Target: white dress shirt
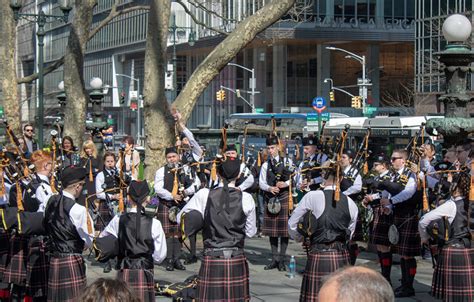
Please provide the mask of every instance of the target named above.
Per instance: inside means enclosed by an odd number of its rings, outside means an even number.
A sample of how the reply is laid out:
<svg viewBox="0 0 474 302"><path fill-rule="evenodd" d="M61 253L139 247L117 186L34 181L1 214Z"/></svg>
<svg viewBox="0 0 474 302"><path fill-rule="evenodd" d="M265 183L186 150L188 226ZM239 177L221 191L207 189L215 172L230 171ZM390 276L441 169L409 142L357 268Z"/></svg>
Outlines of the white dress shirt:
<svg viewBox="0 0 474 302"><path fill-rule="evenodd" d="M53 194L51 187L49 184L49 178L46 176L41 174L37 174L40 179L42 180L39 185L35 192L36 199L39 203L39 207L37 211L38 212L44 212L45 208L46 208L47 202L49 199Z"/></svg>
<svg viewBox="0 0 474 302"><path fill-rule="evenodd" d="M420 219L418 228L420 233L420 236L423 241L428 240L430 236L427 233L426 229L431 222L442 218L447 217L450 224L452 223L456 215L457 211L455 201L463 198L461 197L454 198L456 199L451 198L441 205L425 214Z"/></svg>
<svg viewBox="0 0 474 302"><path fill-rule="evenodd" d="M167 251L166 238L161 224L159 220L153 218L152 223L152 227L151 234L154 241L154 251L152 255L155 262L161 263L166 257ZM106 227L101 233L99 237L104 237L109 235L113 235L118 239L120 215L116 215L109 223ZM130 213L137 213L137 207L130 208Z"/></svg>
<svg viewBox="0 0 474 302"><path fill-rule="evenodd" d="M417 186L413 173L410 173L408 181L404 188L401 192L390 198L393 204L396 204L401 203L409 199L416 193L417 187ZM393 180L397 177L403 173L404 168L399 169L392 179Z"/></svg>
<svg viewBox="0 0 474 302"><path fill-rule="evenodd" d="M173 197L170 191L166 190L164 187L165 171L165 167L162 167L156 171L154 182L154 186L155 192L159 198L166 200L173 200ZM198 190L201 184L198 176L194 177L193 183L189 187L185 188L184 193L188 196L195 194L196 190ZM185 173L190 173L190 167L186 165L182 168L185 169Z"/></svg>
<svg viewBox="0 0 474 302"><path fill-rule="evenodd" d="M81 238L85 243L85 247L88 248L92 246L94 235L94 225L93 221L85 207L77 203L75 203L69 212L69 216L71 221L75 227L78 233ZM74 196L67 191L63 191L63 196L75 200L76 200ZM87 219L88 215L92 225L92 232L88 234Z"/></svg>
<svg viewBox="0 0 474 302"><path fill-rule="evenodd" d="M106 200L106 194L111 200L112 195L115 195L112 193L106 193L103 191L107 190L102 187L105 182L105 178L104 171L102 171L98 173L95 180L95 187L97 195L96 195L98 199L105 200ZM114 175L116 171L107 169L107 172L112 175Z"/></svg>
<svg viewBox="0 0 474 302"><path fill-rule="evenodd" d="M203 152L202 148L199 145L195 139L192 133L188 128L184 127L183 128L183 134L188 138L191 149L193 156L194 159L199 162L202 156Z"/></svg>
<svg viewBox="0 0 474 302"><path fill-rule="evenodd" d="M245 232L247 237L252 237L256 234L257 230L256 225L256 217L255 202L251 195L246 192L242 192L242 208L244 213L247 217L245 227ZM197 192L185 206L177 215L177 222L179 226L181 218L184 213L187 213L193 210L200 212L204 220L204 215L205 211L210 190L207 188L203 188ZM232 182L228 187L233 187Z"/></svg>
<svg viewBox="0 0 474 302"><path fill-rule="evenodd" d="M345 168L343 172L345 176L346 175L352 177L354 180L353 185L343 192L343 194L345 194L347 196L361 192L362 188L362 179L360 175L360 173L358 173L357 169L353 169L353 171L351 171L350 175L348 175L351 166L349 166ZM354 179L354 174L355 176L357 173L357 175Z"/></svg>
<svg viewBox="0 0 474 302"><path fill-rule="evenodd" d="M268 161L268 160L262 164L260 173L259 178L259 186L261 190L269 192L271 187L267 182L267 181ZM275 159L276 162L279 162L280 158L281 157L277 156L274 158L270 157L270 161L271 160ZM288 160L287 164L291 166L293 163L291 159L287 158L283 161ZM290 180L286 181L284 182L286 183L288 187L290 183ZM284 164L284 163L285 162L281 163Z"/></svg>
<svg viewBox="0 0 474 302"><path fill-rule="evenodd" d="M324 192L320 190L311 191L304 195L304 196L298 204L288 221L288 229L290 237L297 241L301 241L304 239L302 235L298 233L297 228L298 223L308 210L311 210L317 220L323 213L325 209L325 196ZM351 219L348 229L350 230L351 238L355 230L356 223L357 221L358 209L357 205L353 202L351 198L347 196L349 210ZM324 188L324 190L334 190L336 186L329 186Z"/></svg>

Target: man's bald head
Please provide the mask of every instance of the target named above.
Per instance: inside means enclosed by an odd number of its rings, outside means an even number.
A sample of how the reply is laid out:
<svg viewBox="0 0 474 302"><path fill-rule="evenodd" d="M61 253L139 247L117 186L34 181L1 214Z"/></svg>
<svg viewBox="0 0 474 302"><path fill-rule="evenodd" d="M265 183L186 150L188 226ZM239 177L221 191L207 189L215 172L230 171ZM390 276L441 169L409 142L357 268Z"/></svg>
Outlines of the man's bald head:
<svg viewBox="0 0 474 302"><path fill-rule="evenodd" d="M350 266L341 269L328 276L320 290L319 295L319 302L362 302L394 302L394 293L388 281L379 273L371 269L364 267L354 267Z"/></svg>

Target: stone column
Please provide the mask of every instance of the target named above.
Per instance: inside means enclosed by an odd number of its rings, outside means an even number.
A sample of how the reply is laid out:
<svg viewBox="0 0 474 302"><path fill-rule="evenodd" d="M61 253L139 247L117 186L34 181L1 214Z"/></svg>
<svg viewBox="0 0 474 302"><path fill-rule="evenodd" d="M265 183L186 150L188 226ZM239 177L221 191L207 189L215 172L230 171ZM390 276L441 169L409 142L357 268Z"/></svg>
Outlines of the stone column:
<svg viewBox="0 0 474 302"><path fill-rule="evenodd" d="M315 83L317 86L317 95L324 97L327 101L327 106L330 107L331 105L329 99L330 83L324 83L324 78L331 78L331 64L330 57L331 59L330 50L325 49L326 45L322 44L318 44L316 49L317 51L317 83Z"/></svg>
<svg viewBox="0 0 474 302"><path fill-rule="evenodd" d="M372 85L369 89L371 90L372 102L372 106L379 107L380 103L380 66L379 62L380 46L377 44L370 44L368 48L368 77L371 81Z"/></svg>
<svg viewBox="0 0 474 302"><path fill-rule="evenodd" d="M287 63L287 44L278 44L273 46L273 112L278 113L281 111L281 108L286 106L287 102Z"/></svg>

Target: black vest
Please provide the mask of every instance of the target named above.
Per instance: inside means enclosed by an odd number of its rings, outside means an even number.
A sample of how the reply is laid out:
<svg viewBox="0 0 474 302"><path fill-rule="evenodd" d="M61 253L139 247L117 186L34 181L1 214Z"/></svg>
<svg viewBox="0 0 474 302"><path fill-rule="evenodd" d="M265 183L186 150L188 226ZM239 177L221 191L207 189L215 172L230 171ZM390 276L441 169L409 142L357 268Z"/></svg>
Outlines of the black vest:
<svg viewBox="0 0 474 302"><path fill-rule="evenodd" d="M53 252L82 254L84 247L84 242L79 235L74 225L70 219L69 213L72 207L76 204L75 200L69 198L61 195L53 195L49 200L44 215L44 226L46 233L50 235L52 243L52 248Z"/></svg>
<svg viewBox="0 0 474 302"><path fill-rule="evenodd" d="M325 208L323 213L316 221L315 231L311 239L311 244L328 244L336 241L344 243L349 239L350 234L349 227L351 219L347 197L343 194L340 195L340 201L333 201L334 190L323 190L325 198ZM313 201L317 203L322 201Z"/></svg>
<svg viewBox="0 0 474 302"><path fill-rule="evenodd" d="M220 187L210 191L207 202L204 215L204 223L203 234L204 248L232 248L236 247L240 248L244 248L245 232L245 226L247 217L243 211L242 198L242 192L235 188L229 188L229 197L221 197L224 188Z"/></svg>
<svg viewBox="0 0 474 302"><path fill-rule="evenodd" d="M316 167L318 167L322 164L320 162L319 155L315 154L311 157L313 158L308 158L304 159L303 164L301 168L302 170L309 169ZM303 173L303 177L308 180L311 180L320 176L320 170L316 169L312 170L308 170L308 171ZM311 191L316 190L321 186L318 184L311 184L309 187Z"/></svg>
<svg viewBox="0 0 474 302"><path fill-rule="evenodd" d="M267 175L266 179L269 186L275 186L278 181L285 181L289 180L291 173L285 165L285 159L281 157L280 156L279 161L277 161L274 165L273 163L273 159L269 158L267 162ZM289 190L287 186L286 188L280 189L280 192Z"/></svg>
<svg viewBox="0 0 474 302"><path fill-rule="evenodd" d="M110 194L116 194L120 192L118 180L117 182L117 176L110 173L105 169L103 171L104 178L105 190L109 190L110 189L115 188L115 189L111 191L106 191Z"/></svg>
<svg viewBox="0 0 474 302"><path fill-rule="evenodd" d="M136 225L137 213L128 213L121 216L119 220L119 229L118 233L120 256L119 254L119 259L123 259L124 268L141 269L153 269L153 260L152 255L154 251L154 241L152 235L152 227L153 219L142 214L140 214L140 237L137 239L136 232Z"/></svg>
<svg viewBox="0 0 474 302"><path fill-rule="evenodd" d="M167 191L172 192L174 181L174 171L167 166L169 165L165 165L164 168L164 186L163 186ZM193 184L193 179L191 177L193 177L195 177L195 173L192 169L191 172L191 176L187 175L183 172L183 168L178 171L177 180L178 178L178 183L184 186L184 188L187 188Z"/></svg>
<svg viewBox="0 0 474 302"><path fill-rule="evenodd" d="M394 213L404 214L409 213L414 214L418 209L421 203L422 199L422 192L421 190L417 190L413 195L412 197L400 203L394 205ZM400 178L400 175L396 172L392 174L392 182L396 183L397 184L402 188L404 189L406 185ZM411 173L407 174L411 177Z"/></svg>
<svg viewBox="0 0 474 302"><path fill-rule="evenodd" d="M468 210L470 205L469 200L465 199L460 199L453 201L456 205L456 211L457 209L456 215L449 228L449 239L448 243L457 243L460 241L471 241L471 234L469 228L468 214Z"/></svg>
<svg viewBox="0 0 474 302"><path fill-rule="evenodd" d="M48 182L40 178L35 174L32 180L26 185L23 182L19 181L13 185L10 189L9 196L9 203L11 207L17 207L17 185L20 184L22 195L23 206L25 211L30 212L36 212L39 208L40 203L35 197L36 191L39 186L43 183L49 186Z"/></svg>

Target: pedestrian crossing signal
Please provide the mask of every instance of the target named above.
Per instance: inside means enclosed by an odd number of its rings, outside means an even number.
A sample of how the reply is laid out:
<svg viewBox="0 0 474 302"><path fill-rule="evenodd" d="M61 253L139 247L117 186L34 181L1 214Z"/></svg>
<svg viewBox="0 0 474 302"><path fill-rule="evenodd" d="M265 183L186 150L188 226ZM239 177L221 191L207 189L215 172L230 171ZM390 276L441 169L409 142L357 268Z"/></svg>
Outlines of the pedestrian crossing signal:
<svg viewBox="0 0 474 302"><path fill-rule="evenodd" d="M216 97L217 101L223 102L224 101L225 101L226 96L225 91L221 89L222 90L218 90L216 93Z"/></svg>
<svg viewBox="0 0 474 302"><path fill-rule="evenodd" d="M332 89L329 93L329 97L331 102L334 102L335 100L335 95L333 90Z"/></svg>
<svg viewBox="0 0 474 302"><path fill-rule="evenodd" d="M362 99L361 101L362 97L360 96L355 96L353 97L352 98L352 103L351 107L357 109L361 109L362 107Z"/></svg>

